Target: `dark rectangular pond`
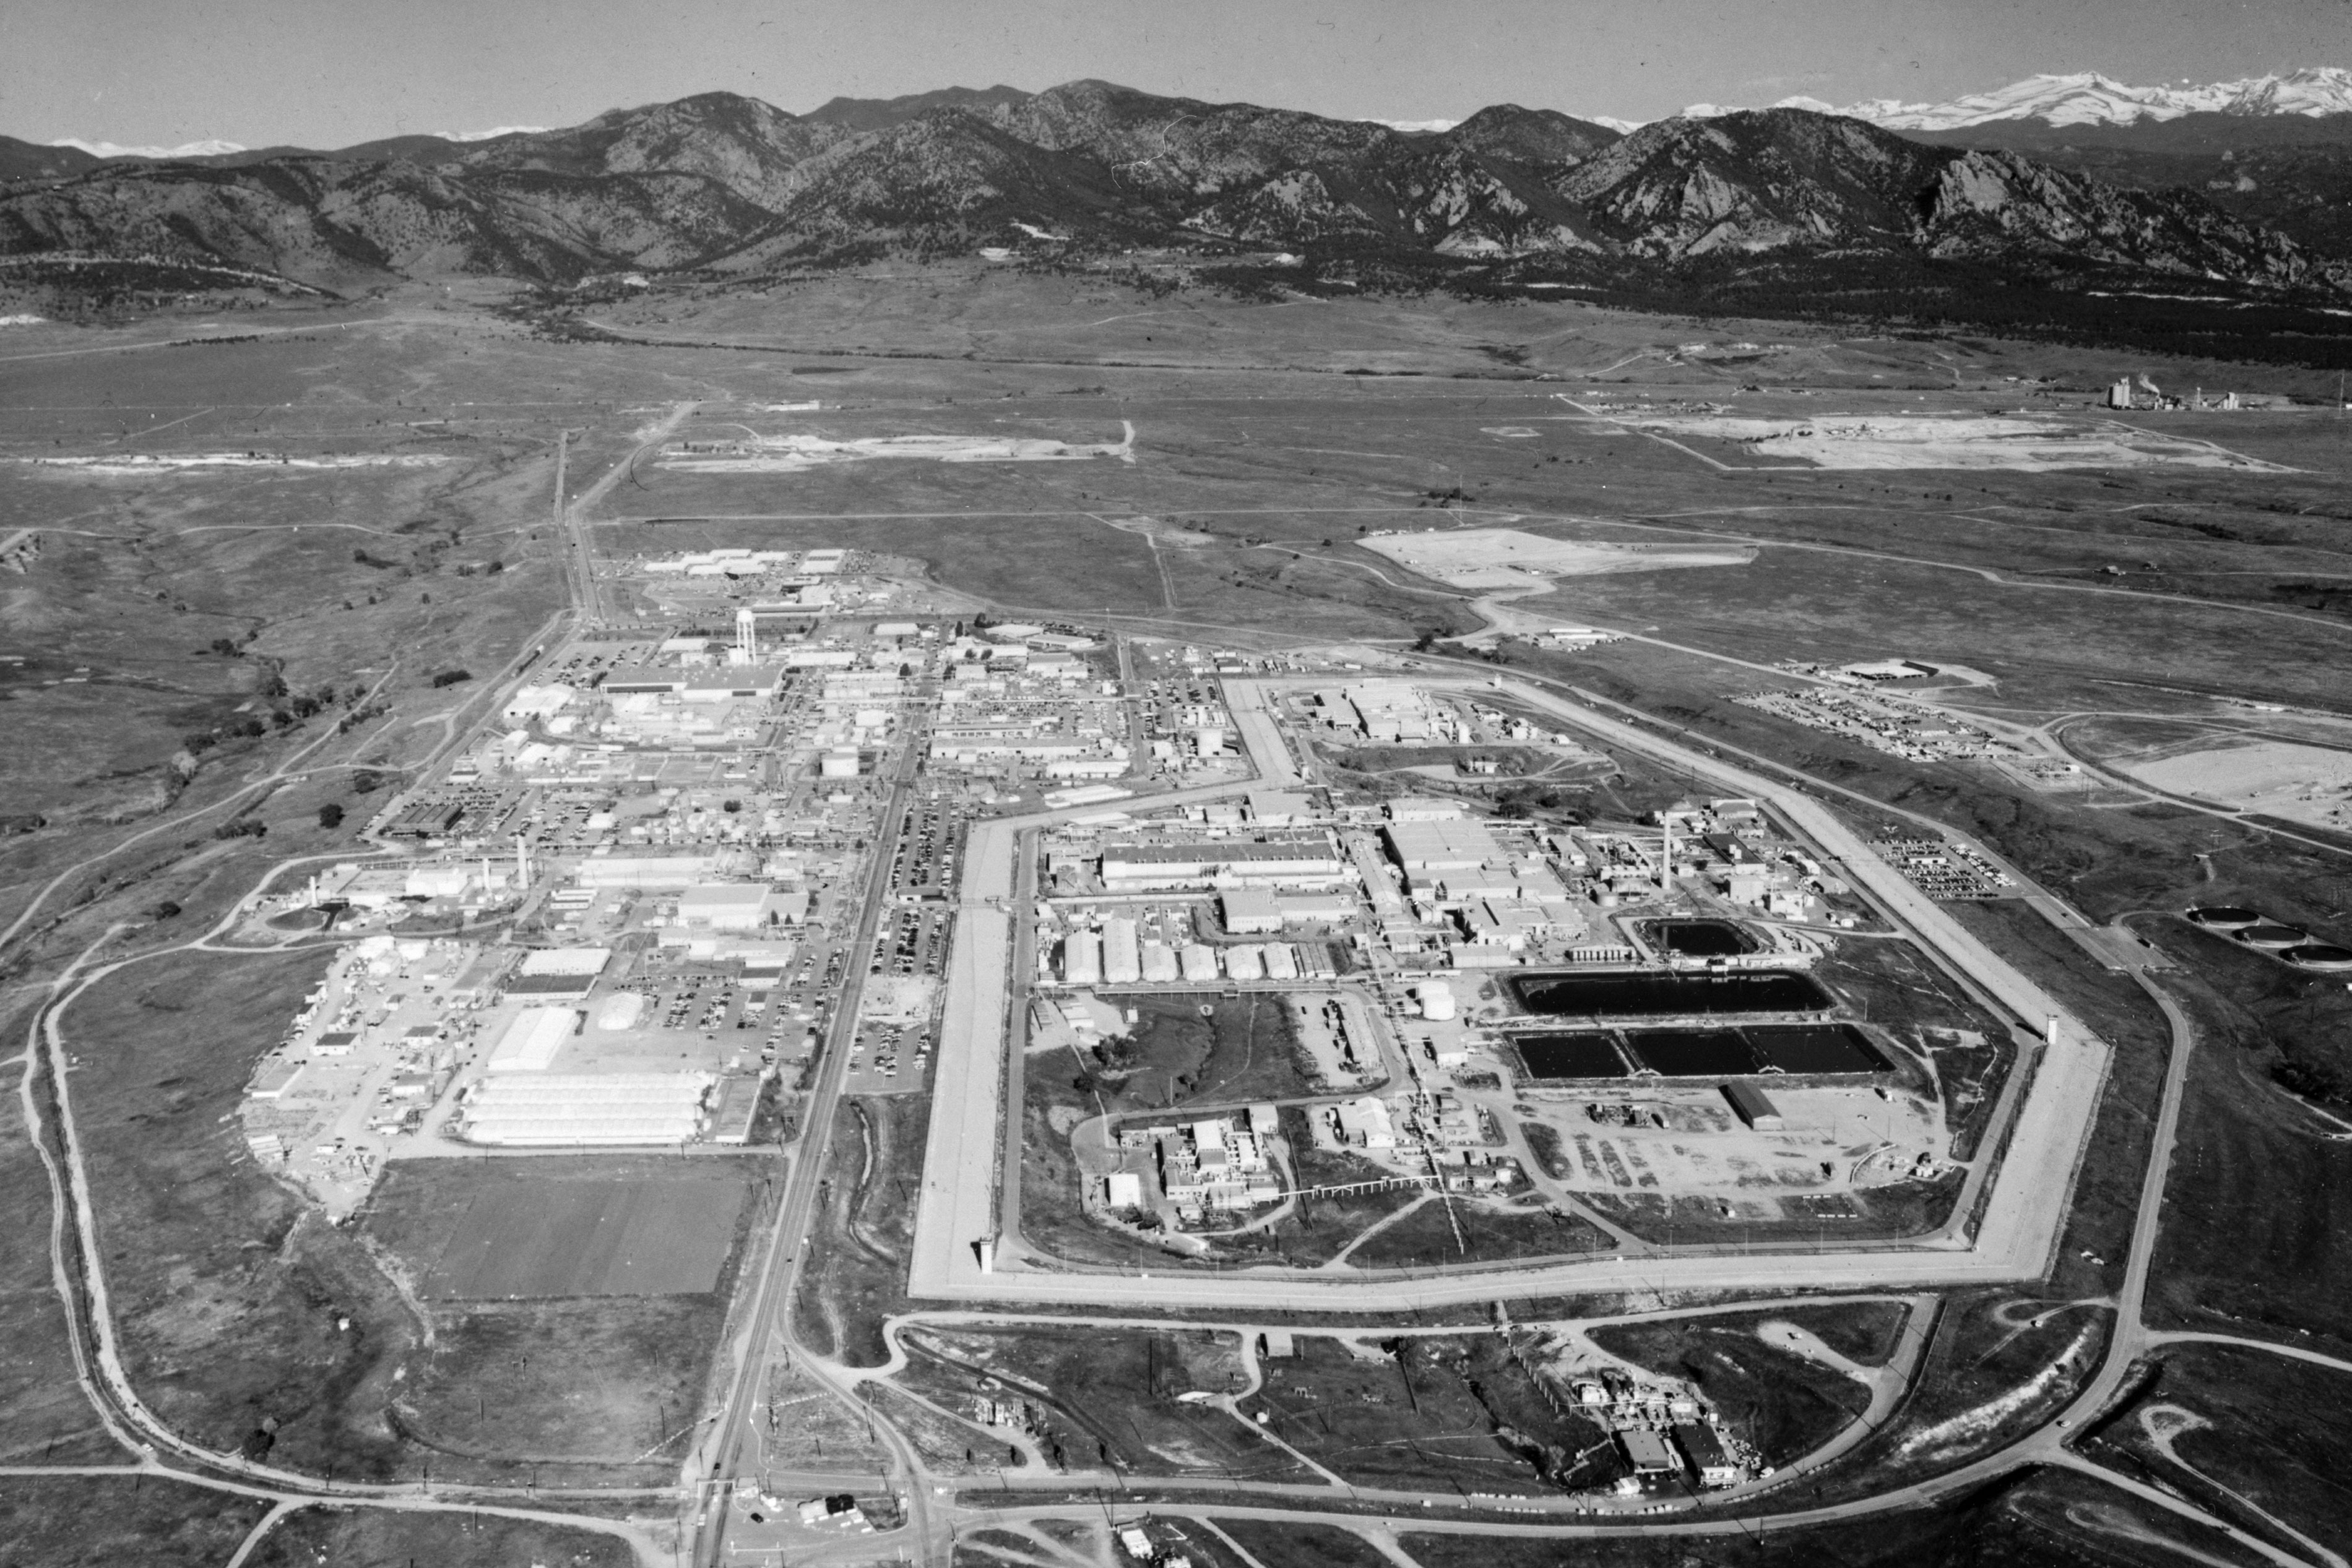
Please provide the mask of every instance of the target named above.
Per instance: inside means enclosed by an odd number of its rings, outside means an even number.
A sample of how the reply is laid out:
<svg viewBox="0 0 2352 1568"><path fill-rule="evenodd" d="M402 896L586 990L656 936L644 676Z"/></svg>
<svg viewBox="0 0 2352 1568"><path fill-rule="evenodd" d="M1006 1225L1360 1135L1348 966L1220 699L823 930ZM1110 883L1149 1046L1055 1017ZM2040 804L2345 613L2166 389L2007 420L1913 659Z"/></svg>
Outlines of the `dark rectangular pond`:
<svg viewBox="0 0 2352 1568"><path fill-rule="evenodd" d="M1736 923L1713 919L1666 919L1641 922L1641 934L1654 950L1677 956L1704 958L1727 957L1756 950L1757 942Z"/></svg>
<svg viewBox="0 0 2352 1568"><path fill-rule="evenodd" d="M1756 1055L1739 1030L1658 1030L1629 1031L1625 1037L1628 1052L1638 1066L1668 1077L1729 1077L1751 1074L1759 1070Z"/></svg>
<svg viewBox="0 0 2352 1568"><path fill-rule="evenodd" d="M1510 977L1506 982L1518 1004L1530 1013L1549 1017L1620 1018L1735 1015L1748 1013L1825 1011L1833 1005L1828 993L1807 975L1785 971L1739 971L1723 974L1630 973L1522 975Z"/></svg>
<svg viewBox="0 0 2352 1568"><path fill-rule="evenodd" d="M1598 1032L1522 1034L1515 1041L1528 1075L1542 1080L1623 1078L1630 1075L1629 1068L1618 1051L1610 1034Z"/></svg>
<svg viewBox="0 0 2352 1568"><path fill-rule="evenodd" d="M1887 1071L1893 1066L1861 1030L1844 1022L1829 1024L1752 1026L1743 1030L1765 1067L1789 1073L1853 1073Z"/></svg>

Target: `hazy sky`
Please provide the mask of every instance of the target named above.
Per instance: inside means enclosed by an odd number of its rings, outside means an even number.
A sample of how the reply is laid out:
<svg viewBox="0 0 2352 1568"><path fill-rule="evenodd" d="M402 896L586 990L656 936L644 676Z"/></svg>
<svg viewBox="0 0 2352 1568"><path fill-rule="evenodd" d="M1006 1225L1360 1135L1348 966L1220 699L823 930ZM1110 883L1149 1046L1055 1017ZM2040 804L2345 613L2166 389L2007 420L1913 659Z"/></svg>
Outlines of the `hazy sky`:
<svg viewBox="0 0 2352 1568"><path fill-rule="evenodd" d="M1213 100L1245 99L1351 118L1453 119L1497 100L1633 119L1658 118L1693 101L1754 104L1801 92L1840 103L1868 97L1943 99L2043 71L2099 70L2129 82L2227 79L2298 65L2352 65L2352 0L711 0L654 6L593 0L10 0L0 5L0 134L173 144L205 138L331 147L390 134L574 123L608 108L730 89L802 112L835 95L888 96L950 85L1041 88L1085 76Z"/></svg>

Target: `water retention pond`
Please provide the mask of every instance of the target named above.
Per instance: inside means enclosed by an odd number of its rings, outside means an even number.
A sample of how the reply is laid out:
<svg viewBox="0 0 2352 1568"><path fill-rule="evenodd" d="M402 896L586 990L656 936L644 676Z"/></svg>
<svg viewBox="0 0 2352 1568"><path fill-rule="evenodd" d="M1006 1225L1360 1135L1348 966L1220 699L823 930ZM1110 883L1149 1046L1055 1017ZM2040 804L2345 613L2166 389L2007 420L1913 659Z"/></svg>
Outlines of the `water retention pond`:
<svg viewBox="0 0 2352 1568"><path fill-rule="evenodd" d="M1834 1005L1830 994L1809 976L1790 971L1738 971L1717 975L1674 973L1533 974L1509 977L1506 983L1516 1001L1528 1012L1549 1018L1600 1019L1705 1017L1769 1013L1825 1013Z"/></svg>

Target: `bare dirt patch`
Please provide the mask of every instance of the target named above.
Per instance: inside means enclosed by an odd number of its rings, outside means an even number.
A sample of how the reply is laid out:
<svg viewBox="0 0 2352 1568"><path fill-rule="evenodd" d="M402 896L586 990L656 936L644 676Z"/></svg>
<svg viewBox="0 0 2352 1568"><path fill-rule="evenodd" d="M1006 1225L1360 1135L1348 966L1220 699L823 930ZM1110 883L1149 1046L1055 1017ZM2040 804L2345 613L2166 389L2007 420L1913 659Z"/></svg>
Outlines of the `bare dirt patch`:
<svg viewBox="0 0 2352 1568"><path fill-rule="evenodd" d="M1511 528L1475 528L1367 536L1358 543L1423 575L1460 587L1533 587L1550 578L1587 576L1682 568L1744 565L1754 558L1754 550L1738 547L1662 547L1552 538Z"/></svg>

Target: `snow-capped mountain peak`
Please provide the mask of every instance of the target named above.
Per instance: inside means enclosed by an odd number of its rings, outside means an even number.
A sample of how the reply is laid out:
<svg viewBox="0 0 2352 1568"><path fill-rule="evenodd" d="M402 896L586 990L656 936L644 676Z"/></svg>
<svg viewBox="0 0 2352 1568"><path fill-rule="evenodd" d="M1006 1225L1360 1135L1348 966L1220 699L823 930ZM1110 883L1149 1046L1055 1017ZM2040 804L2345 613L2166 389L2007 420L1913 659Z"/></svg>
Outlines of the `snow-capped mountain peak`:
<svg viewBox="0 0 2352 1568"><path fill-rule="evenodd" d="M1813 98L1790 98L1771 106L1847 115L1892 130L1949 131L2004 120L2038 120L2051 125L2125 125L2145 120L2167 120L2202 111L2253 117L2352 114L2352 69L2319 66L2223 83L2147 87L2123 83L2098 72L2037 75L2002 88L1939 103L1908 102L1889 99L1864 100L1838 109ZM1707 118L1731 111L1721 106L1696 103L1683 111L1686 118Z"/></svg>
<svg viewBox="0 0 2352 1568"><path fill-rule="evenodd" d="M247 151L243 144L215 139L195 141L171 148L156 146L127 146L106 141L94 141L75 138L53 140L48 145L76 149L100 158L142 158L167 159L225 155Z"/></svg>

